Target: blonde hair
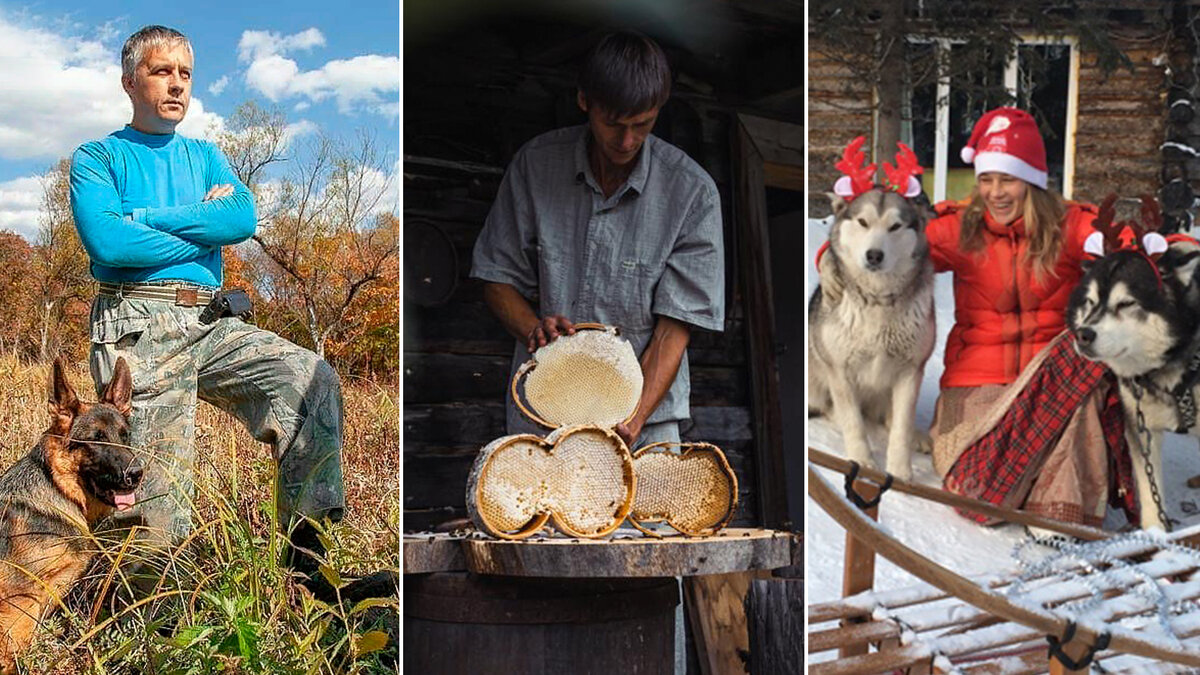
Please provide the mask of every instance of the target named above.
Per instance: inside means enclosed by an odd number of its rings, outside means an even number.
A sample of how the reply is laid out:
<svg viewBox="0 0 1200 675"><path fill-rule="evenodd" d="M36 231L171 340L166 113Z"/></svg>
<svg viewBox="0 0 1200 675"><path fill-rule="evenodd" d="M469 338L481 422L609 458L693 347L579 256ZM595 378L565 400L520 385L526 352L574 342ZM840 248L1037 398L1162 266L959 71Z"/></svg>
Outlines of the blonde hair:
<svg viewBox="0 0 1200 675"><path fill-rule="evenodd" d="M1048 274L1053 275L1063 238L1062 225L1066 212L1066 205L1061 196L1057 193L1026 183L1026 194L1023 206L1024 231L1029 244L1022 262L1031 265L1036 279L1040 281ZM976 186L972 190L970 201L961 218L959 249L965 251L977 251L983 247L984 213L988 210Z"/></svg>

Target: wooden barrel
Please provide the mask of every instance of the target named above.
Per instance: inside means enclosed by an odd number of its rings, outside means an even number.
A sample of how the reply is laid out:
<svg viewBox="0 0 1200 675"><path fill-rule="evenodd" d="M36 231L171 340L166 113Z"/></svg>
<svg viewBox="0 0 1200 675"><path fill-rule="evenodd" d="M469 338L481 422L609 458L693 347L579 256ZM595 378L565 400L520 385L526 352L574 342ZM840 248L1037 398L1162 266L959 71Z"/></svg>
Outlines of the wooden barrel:
<svg viewBox="0 0 1200 675"><path fill-rule="evenodd" d="M645 675L673 675L675 610L679 602L678 584L674 578L624 579L569 579L522 578L449 572L405 575L404 595L404 671L434 675L535 675L637 673Z"/></svg>

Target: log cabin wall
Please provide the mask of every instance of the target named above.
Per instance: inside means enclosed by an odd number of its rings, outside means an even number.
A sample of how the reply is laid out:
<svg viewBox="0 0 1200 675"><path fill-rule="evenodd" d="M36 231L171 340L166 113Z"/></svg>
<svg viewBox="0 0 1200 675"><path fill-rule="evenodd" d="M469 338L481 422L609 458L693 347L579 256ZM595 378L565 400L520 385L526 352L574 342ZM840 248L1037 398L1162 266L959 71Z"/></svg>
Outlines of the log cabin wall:
<svg viewBox="0 0 1200 675"><path fill-rule="evenodd" d="M872 91L869 85L856 77L843 63L824 55L829 51L810 38L808 73L809 78L808 95L808 204L810 217L824 217L832 212L827 194L841 175L834 167L848 142L861 135L871 136L873 124Z"/></svg>
<svg viewBox="0 0 1200 675"><path fill-rule="evenodd" d="M1120 68L1106 75L1097 65L1096 54L1085 49L1080 52L1079 88L1075 159L1074 199L1094 203L1101 201L1108 192L1115 191L1123 197L1134 197L1141 194L1157 194L1162 186L1161 175L1163 156L1160 147L1165 139L1166 91L1162 41L1149 41L1143 34L1116 40L1116 45L1131 61L1133 69Z"/></svg>
<svg viewBox="0 0 1200 675"><path fill-rule="evenodd" d="M468 471L480 447L505 433L504 404L513 341L484 305L481 284L468 279L472 250L508 162L522 143L543 132L586 121L575 105L574 77L580 58L602 30L550 21L540 24L528 21L495 21L406 49L404 148L405 299L404 304L404 530L424 530L440 522L464 515L464 491ZM683 438L713 442L725 451L739 479L740 499L734 525L759 523L753 447L750 376L741 293L737 287L736 241L731 206L731 136L738 109L720 100L721 85L707 80L690 55L664 42L677 78L672 98L662 111L654 133L684 150L711 174L721 192L726 252L726 327L722 334L694 329L689 347L692 385L692 426L683 425ZM452 281L455 289L442 304L422 307L408 290L423 285L448 288Z"/></svg>
<svg viewBox="0 0 1200 675"><path fill-rule="evenodd" d="M1172 176L1163 174L1173 161L1186 164L1192 187L1200 192L1200 155L1160 148L1168 136L1167 124L1169 80L1166 71L1168 53L1176 53L1176 60L1189 60L1197 53L1193 47L1179 47L1183 38L1166 36L1160 28L1136 25L1144 19L1142 3L1134 2L1129 24L1120 26L1120 35L1112 35L1114 44L1131 62L1132 70L1123 66L1107 74L1099 67L1096 52L1081 48L1075 147L1074 200L1098 202L1111 190L1129 198L1144 193L1156 194ZM826 194L840 175L833 167L849 139L865 134L870 138L873 121L871 88L854 77L845 66L814 48L809 59L809 217L825 217L831 212ZM1182 135L1190 146L1200 148L1200 121L1189 118L1188 133Z"/></svg>

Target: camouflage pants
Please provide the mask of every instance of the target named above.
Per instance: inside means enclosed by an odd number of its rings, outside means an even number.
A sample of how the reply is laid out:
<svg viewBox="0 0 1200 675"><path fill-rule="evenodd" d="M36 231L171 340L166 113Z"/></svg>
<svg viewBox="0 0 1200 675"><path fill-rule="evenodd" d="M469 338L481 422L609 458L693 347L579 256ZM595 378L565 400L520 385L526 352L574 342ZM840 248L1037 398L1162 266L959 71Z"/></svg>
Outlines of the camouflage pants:
<svg viewBox="0 0 1200 675"><path fill-rule="evenodd" d="M283 528L297 515L340 520L344 504L340 454L342 435L342 402L338 377L331 367L314 353L269 332L229 317L204 325L197 320L202 308L180 307L166 301L98 296L91 311L91 373L98 389L111 378L117 357L124 357L131 369L133 385L132 445L142 453L147 472L136 494L137 505L118 520L118 526L138 524L182 538L190 531L196 455L193 439L197 396L238 418L256 440L270 444L278 467L276 506Z"/></svg>

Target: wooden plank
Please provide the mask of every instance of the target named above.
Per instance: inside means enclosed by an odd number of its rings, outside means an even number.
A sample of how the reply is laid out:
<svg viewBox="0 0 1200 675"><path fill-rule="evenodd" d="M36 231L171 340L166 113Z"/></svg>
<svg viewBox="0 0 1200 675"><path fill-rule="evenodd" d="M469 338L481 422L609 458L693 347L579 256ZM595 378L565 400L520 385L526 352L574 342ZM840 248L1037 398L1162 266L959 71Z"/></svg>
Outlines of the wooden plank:
<svg viewBox="0 0 1200 675"><path fill-rule="evenodd" d="M804 636L803 629L804 580L780 578L752 579L746 603L751 675L769 675L777 673L803 673Z"/></svg>
<svg viewBox="0 0 1200 675"><path fill-rule="evenodd" d="M504 400L509 382L510 358L503 356L445 354L425 354L406 352L404 356L404 403L439 403Z"/></svg>
<svg viewBox="0 0 1200 675"><path fill-rule="evenodd" d="M863 623L847 624L834 628L818 631L811 634L808 641L808 652L815 653L857 645L864 645L889 638L896 638L900 636L900 629L896 623L889 621L868 621Z"/></svg>
<svg viewBox="0 0 1200 675"><path fill-rule="evenodd" d="M404 574L420 574L436 572L466 571L466 560L462 550L462 537L440 536L425 536L415 537L405 536L402 540L403 570Z"/></svg>
<svg viewBox="0 0 1200 675"><path fill-rule="evenodd" d="M1055 532L1089 541L1108 539L1112 534L1099 529L1057 521L1030 513L997 506L984 501L955 494L942 489L898 479L893 479L892 489L950 506L971 510L990 517L1051 530ZM850 468L850 461L809 447L809 459L815 465L846 474ZM876 469L862 467L858 475L881 484L887 475Z"/></svg>
<svg viewBox="0 0 1200 675"><path fill-rule="evenodd" d="M456 508L449 506L436 507L419 509L405 509L402 518L402 527L405 532L429 532L440 524L450 520L466 517L466 511L465 506Z"/></svg>
<svg viewBox="0 0 1200 675"><path fill-rule="evenodd" d="M768 249L767 219L763 178L762 157L745 127L739 121L733 135L735 166L734 212L738 227L738 257L740 265L742 296L745 302L751 371L753 412L753 436L756 442L756 461L759 510L765 526L778 527L788 519L787 496L782 441L776 361L774 306Z"/></svg>
<svg viewBox="0 0 1200 675"><path fill-rule="evenodd" d="M404 594L404 672L444 675L595 673L636 673L650 675L671 675L673 670L674 611L679 601L676 580L543 580L487 578L463 574L406 575Z"/></svg>
<svg viewBox="0 0 1200 675"><path fill-rule="evenodd" d="M791 564L792 535L784 532L751 528L727 528L716 535L705 538L668 537L657 539L632 534L633 530L621 530L610 540L568 539L564 537L510 541L486 539L468 539L463 544L469 570L479 574L554 577L644 577L689 576L778 568Z"/></svg>
<svg viewBox="0 0 1200 675"><path fill-rule="evenodd" d="M436 443L451 445L476 445L480 447L505 434L505 412L503 403L498 401L485 403L417 404L404 406L403 417L406 448L409 441Z"/></svg>
<svg viewBox="0 0 1200 675"><path fill-rule="evenodd" d="M748 652L749 646L745 608L745 598L754 573L742 572L738 573L699 576L686 578L683 583L685 603L695 636L698 657L703 675L715 675L744 672L745 668L739 652Z"/></svg>
<svg viewBox="0 0 1200 675"><path fill-rule="evenodd" d="M802 166L765 162L764 167L764 184L771 187L804 192L806 188L805 173Z"/></svg>
<svg viewBox="0 0 1200 675"><path fill-rule="evenodd" d="M847 597L873 589L875 562L875 552L847 531L845 541L842 597ZM865 501L873 500L880 494L879 485L857 479L852 488ZM839 657L844 658L867 653L868 649L867 644L849 644L839 648ZM878 520L878 505L863 510L863 516L874 521Z"/></svg>
<svg viewBox="0 0 1200 675"><path fill-rule="evenodd" d="M752 415L750 409L745 407L717 406L693 407L691 413L692 426L681 433L687 440L701 440L715 443L722 446L728 441L742 441L755 439L751 421Z"/></svg>
<svg viewBox="0 0 1200 675"><path fill-rule="evenodd" d="M468 475L480 448L478 445L458 445L412 444L407 442L402 458L404 479L403 501L405 509L417 509L435 507L465 508L465 488Z"/></svg>
<svg viewBox="0 0 1200 675"><path fill-rule="evenodd" d="M875 652L858 656L819 663L809 664L807 668L807 675L874 675L921 664L932 662L927 645L911 645L886 652Z"/></svg>

